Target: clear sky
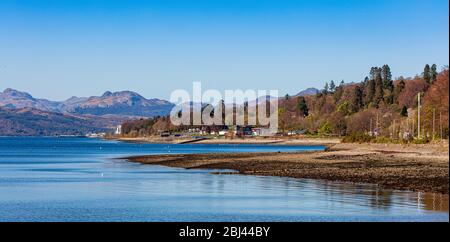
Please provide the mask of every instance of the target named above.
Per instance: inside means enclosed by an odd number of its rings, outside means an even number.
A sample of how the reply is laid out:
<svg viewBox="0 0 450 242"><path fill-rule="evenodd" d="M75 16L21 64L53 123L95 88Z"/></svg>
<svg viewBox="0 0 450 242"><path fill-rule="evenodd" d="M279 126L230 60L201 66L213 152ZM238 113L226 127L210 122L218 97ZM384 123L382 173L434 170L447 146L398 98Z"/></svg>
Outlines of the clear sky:
<svg viewBox="0 0 450 242"><path fill-rule="evenodd" d="M168 99L172 90L179 88L190 90L194 81L202 81L204 88L227 89L279 89L280 94L288 93L292 94L309 87L322 88L325 81L334 80L361 81L372 66L390 65L394 75L413 76L421 72L425 63L435 63L440 66L449 64L449 0L303 0L294 1L272 0L203 0L151 1L81 0L75 1L53 0L1 0L0 5L0 90L9 87L29 92L38 97L60 100L73 96L101 95L105 91L134 90L149 98L154 97Z"/></svg>

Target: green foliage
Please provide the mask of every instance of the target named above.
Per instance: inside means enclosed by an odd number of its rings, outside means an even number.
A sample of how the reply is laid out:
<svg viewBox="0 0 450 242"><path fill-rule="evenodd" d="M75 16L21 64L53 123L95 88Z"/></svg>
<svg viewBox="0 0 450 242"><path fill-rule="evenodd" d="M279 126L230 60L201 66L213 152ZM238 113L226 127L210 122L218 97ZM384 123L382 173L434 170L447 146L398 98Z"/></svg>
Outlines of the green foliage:
<svg viewBox="0 0 450 242"><path fill-rule="evenodd" d="M437 70L437 66L438 65L434 64L431 66L430 75L430 82L431 84L435 82L437 78L438 73Z"/></svg>
<svg viewBox="0 0 450 242"><path fill-rule="evenodd" d="M367 92L366 102L367 107L369 104L373 103L375 95L376 87L375 81L374 79L370 79L368 82L367 89L366 94Z"/></svg>
<svg viewBox="0 0 450 242"><path fill-rule="evenodd" d="M430 64L426 64L426 67L425 65L424 70L422 74L424 80L429 84L431 84L431 69L429 65Z"/></svg>
<svg viewBox="0 0 450 242"><path fill-rule="evenodd" d="M375 90L374 103L378 106L383 100L384 102L384 91L383 87L384 87L383 83L383 79L382 78L381 73L378 72L376 75L375 80Z"/></svg>
<svg viewBox="0 0 450 242"><path fill-rule="evenodd" d="M415 139L411 142L414 144L426 144L430 142L431 141L427 138L423 138L419 139Z"/></svg>
<svg viewBox="0 0 450 242"><path fill-rule="evenodd" d="M297 102L297 112L304 117L307 117L309 114L309 109L306 102L305 98L303 96L299 96Z"/></svg>
<svg viewBox="0 0 450 242"><path fill-rule="evenodd" d="M343 114L343 115L347 115L351 113L350 105L348 101L345 101L343 102L339 105L337 107L337 111Z"/></svg>
<svg viewBox="0 0 450 242"><path fill-rule="evenodd" d="M391 70L389 66L388 65L384 65L382 68L381 72L383 83L384 89L390 90L392 92L394 87L393 84Z"/></svg>
<svg viewBox="0 0 450 242"><path fill-rule="evenodd" d="M358 132L360 133L353 133L343 138L342 141L344 143L368 143L372 142L375 138L364 133Z"/></svg>
<svg viewBox="0 0 450 242"><path fill-rule="evenodd" d="M321 135L327 135L332 134L332 127L331 125L328 121L324 123L318 130L318 134Z"/></svg>

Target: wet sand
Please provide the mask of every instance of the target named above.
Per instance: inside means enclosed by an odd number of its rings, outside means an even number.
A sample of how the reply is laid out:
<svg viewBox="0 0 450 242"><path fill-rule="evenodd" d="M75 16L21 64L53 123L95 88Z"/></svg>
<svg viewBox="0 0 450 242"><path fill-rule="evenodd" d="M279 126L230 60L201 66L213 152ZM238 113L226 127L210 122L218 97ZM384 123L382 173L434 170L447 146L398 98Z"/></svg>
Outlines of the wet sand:
<svg viewBox="0 0 450 242"><path fill-rule="evenodd" d="M329 144L327 151L321 152L286 153L252 153L165 155L127 157L128 161L157 165L190 169L228 169L236 171L229 173L236 174L267 176L278 176L298 178L319 179L359 183L367 183L376 184L385 189L408 190L448 194L449 184L449 167L448 142L439 144L418 145L370 144Z"/></svg>

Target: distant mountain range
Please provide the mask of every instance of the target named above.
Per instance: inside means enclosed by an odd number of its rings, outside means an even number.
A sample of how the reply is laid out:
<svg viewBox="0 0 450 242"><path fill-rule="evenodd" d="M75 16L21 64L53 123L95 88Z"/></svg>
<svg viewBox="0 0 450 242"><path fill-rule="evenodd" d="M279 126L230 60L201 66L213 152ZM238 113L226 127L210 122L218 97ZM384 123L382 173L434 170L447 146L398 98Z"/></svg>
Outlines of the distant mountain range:
<svg viewBox="0 0 450 242"><path fill-rule="evenodd" d="M80 97L72 97L64 101L54 101L36 98L30 94L9 88L0 93L0 135L78 135L90 132L102 132L113 129L116 125L120 124L126 120L168 115L174 105L168 101L157 99L147 99L137 93L129 91L111 92L107 91L102 96ZM315 95L320 91L314 88L308 88L295 96ZM258 99L249 103L249 105L255 105L262 100ZM269 97L268 100L274 100L274 97Z"/></svg>
<svg viewBox="0 0 450 242"><path fill-rule="evenodd" d="M174 105L168 101L157 99L147 99L136 93L130 91L112 92L105 92L102 96L82 97L73 97L61 102L35 98L31 95L27 93L8 88L0 93L0 131L0 135L33 135L78 134L88 132L103 131L123 122L128 119L146 118L150 117L167 115Z"/></svg>
<svg viewBox="0 0 450 242"><path fill-rule="evenodd" d="M113 92L105 92L102 96L82 97L72 97L64 101L60 102L34 98L33 96L25 92L21 92L9 88L0 93L0 107L4 107L12 109L27 108L32 108L45 111L84 115L87 114L100 116L105 115L113 115L131 117L150 117L168 114L173 106L173 104L167 101L156 99L147 99L134 92L129 91Z"/></svg>

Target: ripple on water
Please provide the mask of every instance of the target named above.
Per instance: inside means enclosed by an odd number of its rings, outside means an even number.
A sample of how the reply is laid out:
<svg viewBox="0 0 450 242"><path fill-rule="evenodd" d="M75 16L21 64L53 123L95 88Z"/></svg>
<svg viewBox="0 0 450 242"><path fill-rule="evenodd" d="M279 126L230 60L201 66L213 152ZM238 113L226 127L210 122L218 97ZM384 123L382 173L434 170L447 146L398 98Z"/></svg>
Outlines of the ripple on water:
<svg viewBox="0 0 450 242"><path fill-rule="evenodd" d="M316 180L236 175L218 175L210 174L211 170L190 170L137 164L111 158L133 155L166 153L169 149L171 153L277 151L294 151L300 147L253 145L181 145L135 144L79 138L0 138L0 221L7 221L448 221L448 195L421 193L402 191L383 190L374 185L331 182ZM305 149L320 149L324 147L307 147Z"/></svg>

